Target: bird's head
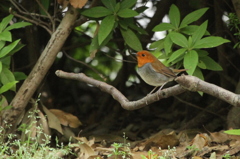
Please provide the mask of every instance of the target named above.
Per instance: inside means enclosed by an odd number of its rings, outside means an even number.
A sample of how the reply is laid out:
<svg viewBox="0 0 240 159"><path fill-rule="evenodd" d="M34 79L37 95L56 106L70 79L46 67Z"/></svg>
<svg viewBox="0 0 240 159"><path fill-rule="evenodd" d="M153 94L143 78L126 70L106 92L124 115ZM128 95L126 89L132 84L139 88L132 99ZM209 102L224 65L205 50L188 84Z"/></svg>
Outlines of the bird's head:
<svg viewBox="0 0 240 159"><path fill-rule="evenodd" d="M140 51L136 53L138 63L138 67L141 67L147 63L151 63L157 60L158 62L158 59L153 55L149 52L145 50L141 51Z"/></svg>

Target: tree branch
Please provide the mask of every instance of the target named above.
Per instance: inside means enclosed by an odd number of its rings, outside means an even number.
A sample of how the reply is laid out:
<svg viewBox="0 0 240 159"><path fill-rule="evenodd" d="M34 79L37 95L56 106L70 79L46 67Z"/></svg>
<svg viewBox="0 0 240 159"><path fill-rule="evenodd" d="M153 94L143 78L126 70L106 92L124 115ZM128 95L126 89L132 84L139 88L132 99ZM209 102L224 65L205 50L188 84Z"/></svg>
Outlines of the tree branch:
<svg viewBox="0 0 240 159"><path fill-rule="evenodd" d="M240 107L240 96L213 84L208 83L199 79L199 78L193 76L185 75L176 78L175 81L176 81L181 85L176 85L172 87L158 91L139 100L135 101L130 101L119 91L114 87L104 82L99 81L89 77L82 73L70 73L59 70L57 70L56 75L61 78L76 80L81 81L99 88L101 90L112 95L113 98L119 102L124 109L129 110L134 110L139 109L163 98L166 98L180 94L186 91L186 90L195 91L201 91L225 101L234 106Z"/></svg>
<svg viewBox="0 0 240 159"><path fill-rule="evenodd" d="M134 110L139 109L154 102L159 100L163 98L166 98L171 96L180 94L187 90L177 85L170 88L164 89L162 90L147 96L137 101L130 101L118 90L114 87L104 82L99 81L89 77L82 73L70 73L64 72L60 70L57 70L56 73L57 76L63 78L81 81L92 85L99 88L101 90L112 95L113 98L119 102L124 109L129 110Z"/></svg>
<svg viewBox="0 0 240 159"><path fill-rule="evenodd" d="M175 81L185 88L191 91L200 91L218 98L234 106L239 107L240 107L240 96L236 94L222 88L213 84L203 81L196 77L187 75L188 76L181 76L175 79Z"/></svg>

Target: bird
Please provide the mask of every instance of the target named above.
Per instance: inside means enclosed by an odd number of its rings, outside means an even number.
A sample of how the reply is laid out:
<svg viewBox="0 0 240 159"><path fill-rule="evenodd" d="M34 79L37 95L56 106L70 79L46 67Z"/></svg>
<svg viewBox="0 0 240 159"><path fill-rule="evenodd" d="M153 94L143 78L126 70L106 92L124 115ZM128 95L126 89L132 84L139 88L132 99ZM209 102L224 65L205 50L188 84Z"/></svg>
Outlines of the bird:
<svg viewBox="0 0 240 159"><path fill-rule="evenodd" d="M137 63L138 69L137 67L137 72L142 79L148 84L156 87L148 94L150 94L158 87L160 87L160 91L164 85L169 82L174 80L177 76L178 73L186 71L188 69L172 69L167 67L161 62L152 54L149 51L143 50L136 53L137 59Z"/></svg>

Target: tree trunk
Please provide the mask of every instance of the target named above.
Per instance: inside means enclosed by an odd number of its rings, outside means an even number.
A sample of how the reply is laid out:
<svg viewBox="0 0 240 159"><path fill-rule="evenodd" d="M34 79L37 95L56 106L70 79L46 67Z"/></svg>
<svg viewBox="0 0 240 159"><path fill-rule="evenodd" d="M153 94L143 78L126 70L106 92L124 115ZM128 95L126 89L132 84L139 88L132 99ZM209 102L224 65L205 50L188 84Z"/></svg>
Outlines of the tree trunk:
<svg viewBox="0 0 240 159"><path fill-rule="evenodd" d="M72 30L78 14L77 10L71 7L70 7L57 29L52 35L47 45L34 67L30 74L24 82L18 91L11 103L12 108L3 112L3 118L4 122L2 122L4 127L6 127L6 123L8 125L15 125L15 123L17 123L18 118L25 108L30 99L38 87L55 60L56 56L62 47L65 41L69 35ZM13 126L9 131L13 130L15 126Z"/></svg>

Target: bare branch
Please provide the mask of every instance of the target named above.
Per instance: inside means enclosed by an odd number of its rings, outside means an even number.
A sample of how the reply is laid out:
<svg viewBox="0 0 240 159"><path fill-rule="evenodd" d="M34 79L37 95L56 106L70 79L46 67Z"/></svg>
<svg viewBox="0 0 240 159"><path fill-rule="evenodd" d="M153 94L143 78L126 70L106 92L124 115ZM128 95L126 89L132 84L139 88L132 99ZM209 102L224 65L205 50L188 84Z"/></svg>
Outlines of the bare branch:
<svg viewBox="0 0 240 159"><path fill-rule="evenodd" d="M104 82L99 81L89 77L82 73L70 73L64 72L60 70L57 70L56 73L57 76L63 78L81 81L92 85L99 88L99 89L112 95L114 99L118 101L124 109L129 110L134 110L139 109L154 102L159 100L163 98L166 98L171 96L180 94L187 90L177 85L170 88L164 89L153 94L147 96L137 101L130 101L118 90L114 87Z"/></svg>

